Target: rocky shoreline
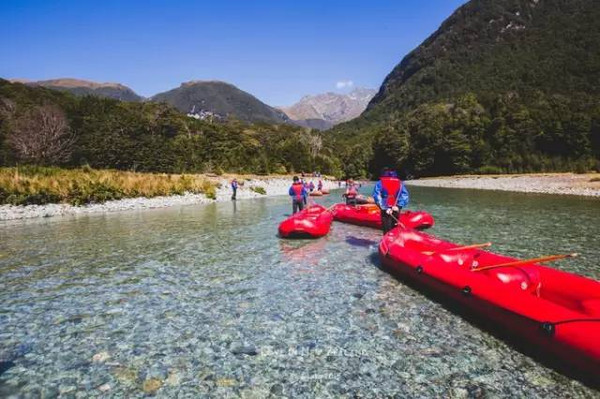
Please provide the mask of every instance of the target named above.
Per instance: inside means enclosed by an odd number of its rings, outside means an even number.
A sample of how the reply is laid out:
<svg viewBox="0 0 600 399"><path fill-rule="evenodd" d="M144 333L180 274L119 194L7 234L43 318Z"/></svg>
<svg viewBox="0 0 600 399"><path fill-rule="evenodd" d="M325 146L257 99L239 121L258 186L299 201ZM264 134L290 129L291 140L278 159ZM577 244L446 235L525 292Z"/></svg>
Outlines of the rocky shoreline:
<svg viewBox="0 0 600 399"><path fill-rule="evenodd" d="M579 174L561 173L559 174L506 175L476 176L459 176L421 179L408 181L407 185L427 187L454 188L492 190L547 194L574 195L600 198L600 174Z"/></svg>
<svg viewBox="0 0 600 399"><path fill-rule="evenodd" d="M217 182L221 185L217 190L215 199L209 199L203 194L190 194L148 198L143 197L137 198L128 198L119 200L81 206L75 206L68 204L53 204L20 206L8 205L0 205L0 221L40 218L108 212L149 209L184 205L205 204L216 202L230 201L232 193L229 179L221 179ZM291 178L258 178L254 179L244 179L243 185L238 188L237 199L241 200L255 198L287 195L291 182ZM329 180L322 179L325 188L332 189L337 188L337 183ZM261 194L252 189L263 188L266 194ZM311 179L316 183L318 178Z"/></svg>

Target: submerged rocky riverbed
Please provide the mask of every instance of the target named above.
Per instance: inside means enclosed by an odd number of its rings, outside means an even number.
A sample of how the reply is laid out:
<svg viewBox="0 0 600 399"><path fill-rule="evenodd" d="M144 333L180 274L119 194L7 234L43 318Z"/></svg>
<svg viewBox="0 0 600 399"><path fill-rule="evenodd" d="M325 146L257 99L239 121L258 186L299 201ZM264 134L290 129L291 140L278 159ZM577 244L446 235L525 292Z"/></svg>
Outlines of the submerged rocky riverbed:
<svg viewBox="0 0 600 399"><path fill-rule="evenodd" d="M153 393L163 397L388 397L597 397L598 392L543 366L380 270L376 254L379 231L335 223L330 236L319 240L289 241L275 237L277 225L291 210L287 198L267 199L97 215L32 220L0 225L0 397L139 397ZM495 251L521 256L552 252L580 252L582 258L556 265L598 279L598 238L600 234L599 201L559 197L414 187L412 209L428 209L436 218L435 234L463 243L493 241ZM339 199L332 197L321 201L327 205Z"/></svg>

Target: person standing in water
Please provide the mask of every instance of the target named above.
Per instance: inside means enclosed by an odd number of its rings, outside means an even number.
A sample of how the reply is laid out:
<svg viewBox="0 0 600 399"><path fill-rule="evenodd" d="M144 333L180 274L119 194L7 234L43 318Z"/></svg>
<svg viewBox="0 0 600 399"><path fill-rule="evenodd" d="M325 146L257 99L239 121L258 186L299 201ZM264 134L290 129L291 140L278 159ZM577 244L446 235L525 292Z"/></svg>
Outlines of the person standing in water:
<svg viewBox="0 0 600 399"><path fill-rule="evenodd" d="M380 179L376 184L374 188L373 195L375 201L381 211L381 217L383 230L384 234L397 226L401 209L407 206L409 202L409 193L402 181L398 177L397 173L393 170L387 167L382 170Z"/></svg>
<svg viewBox="0 0 600 399"><path fill-rule="evenodd" d="M348 179L346 186L346 190L343 196L346 200L346 205L350 205L354 206L357 205L357 198L359 194L358 188L352 179Z"/></svg>
<svg viewBox="0 0 600 399"><path fill-rule="evenodd" d="M236 200L238 185L237 179L235 178L231 181L232 194L231 200Z"/></svg>
<svg viewBox="0 0 600 399"><path fill-rule="evenodd" d="M302 182L303 187L308 194L309 191L309 187L308 182L304 179L300 179L301 184ZM304 203L305 207L307 205L307 201L308 195L304 197Z"/></svg>
<svg viewBox="0 0 600 399"><path fill-rule="evenodd" d="M296 175L293 178L293 183L289 190L289 194L292 198L292 206L294 214L298 212L303 210L306 202L306 198L308 194L303 184Z"/></svg>

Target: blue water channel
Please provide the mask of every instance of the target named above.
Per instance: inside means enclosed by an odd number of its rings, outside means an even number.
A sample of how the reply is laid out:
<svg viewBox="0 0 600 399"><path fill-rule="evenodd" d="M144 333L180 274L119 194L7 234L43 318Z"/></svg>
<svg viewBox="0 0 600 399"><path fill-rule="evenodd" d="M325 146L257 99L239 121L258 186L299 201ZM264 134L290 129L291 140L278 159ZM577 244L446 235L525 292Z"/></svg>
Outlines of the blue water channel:
<svg viewBox="0 0 600 399"><path fill-rule="evenodd" d="M378 266L377 245L381 231L335 223L329 236L318 240L283 240L276 236L278 223L292 211L288 198L281 197L204 205L0 223L0 397L142 397L152 394L162 397L414 397L598 397L598 392L542 365L395 279ZM492 241L494 251L519 257L578 252L581 257L555 263L556 267L598 279L600 275L600 201L575 197L413 187L411 208L431 211L437 222L431 233L464 244ZM316 201L328 205L340 200L338 192Z"/></svg>

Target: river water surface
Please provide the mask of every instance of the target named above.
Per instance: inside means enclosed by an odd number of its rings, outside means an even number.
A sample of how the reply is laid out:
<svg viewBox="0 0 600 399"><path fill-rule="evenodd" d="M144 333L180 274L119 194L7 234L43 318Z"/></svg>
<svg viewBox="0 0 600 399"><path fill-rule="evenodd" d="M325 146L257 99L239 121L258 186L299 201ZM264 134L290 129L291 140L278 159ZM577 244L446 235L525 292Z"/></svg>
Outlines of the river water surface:
<svg viewBox="0 0 600 399"><path fill-rule="evenodd" d="M320 240L285 241L276 236L277 224L291 211L288 198L263 199L154 210L0 223L0 397L140 397L152 392L161 397L384 397L598 397L598 392L543 366L393 278L379 268L376 248L381 232L334 222L330 235ZM433 234L464 244L493 241L495 251L519 257L578 252L582 257L555 263L556 267L600 279L600 201L586 198L413 187L411 209L427 209L437 219ZM319 201L327 205L339 199L337 194Z"/></svg>

